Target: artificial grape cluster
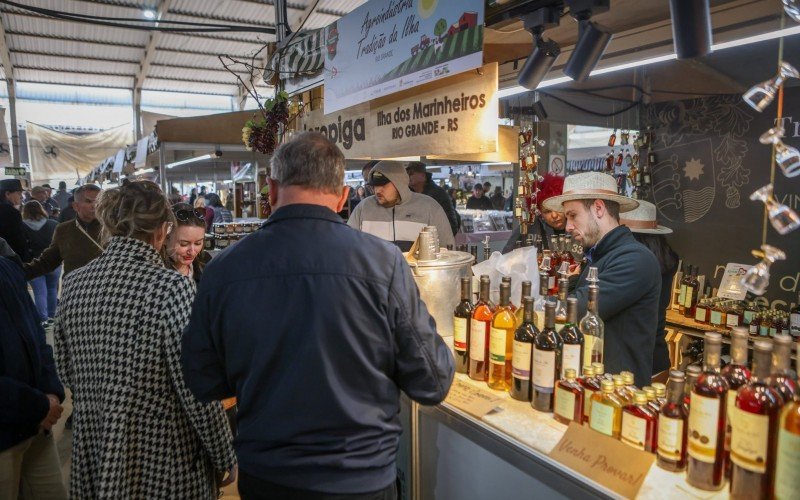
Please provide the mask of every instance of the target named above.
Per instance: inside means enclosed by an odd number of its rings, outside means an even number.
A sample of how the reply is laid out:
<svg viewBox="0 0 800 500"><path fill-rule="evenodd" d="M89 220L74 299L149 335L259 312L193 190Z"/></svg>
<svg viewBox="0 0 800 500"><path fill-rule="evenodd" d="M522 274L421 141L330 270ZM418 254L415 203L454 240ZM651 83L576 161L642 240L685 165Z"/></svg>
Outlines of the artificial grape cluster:
<svg viewBox="0 0 800 500"><path fill-rule="evenodd" d="M289 107L287 98L280 94L275 100L268 104L263 114L265 119L259 122L249 121L243 132L243 139L246 145L249 149L254 150L266 155L272 155L278 144L280 135L285 129L289 120Z"/></svg>

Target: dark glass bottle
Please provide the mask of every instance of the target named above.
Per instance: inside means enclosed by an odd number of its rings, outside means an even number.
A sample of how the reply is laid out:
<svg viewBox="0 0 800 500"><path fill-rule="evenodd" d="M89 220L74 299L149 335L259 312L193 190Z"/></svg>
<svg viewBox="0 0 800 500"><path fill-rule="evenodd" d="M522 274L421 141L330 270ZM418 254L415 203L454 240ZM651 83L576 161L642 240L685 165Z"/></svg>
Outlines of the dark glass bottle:
<svg viewBox="0 0 800 500"><path fill-rule="evenodd" d="M561 378L566 377L566 369L573 368L579 377L581 373L581 368L584 362L584 338L578 327L578 303L577 299L572 297L567 299L567 321L565 325L559 332L562 343L562 363Z"/></svg>
<svg viewBox="0 0 800 500"><path fill-rule="evenodd" d="M705 333L704 350L704 369L691 393L691 404L689 412L688 436L688 461L687 482L694 487L705 490L720 490L724 485L726 464L724 450L726 401L728 385L720 372L721 334L714 332Z"/></svg>
<svg viewBox="0 0 800 500"><path fill-rule="evenodd" d="M777 391L783 399L784 403L788 403L794 400L797 391L796 374L791 371L790 364L790 360L792 341L791 337L786 334L779 334L774 336L773 340L772 361L771 372L768 384Z"/></svg>
<svg viewBox="0 0 800 500"><path fill-rule="evenodd" d="M516 314L518 324L522 324L524 320L524 309L522 306L524 298L532 296L532 283L529 281L522 281L521 292L519 304L519 307L515 309L515 316Z"/></svg>
<svg viewBox="0 0 800 500"><path fill-rule="evenodd" d="M584 408L582 422L585 424L589 422L591 408L592 396L601 389L600 383L595 376L595 368L591 365L587 365L583 367L583 375L579 380L579 382L583 388L584 392Z"/></svg>
<svg viewBox="0 0 800 500"><path fill-rule="evenodd" d="M471 379L481 381L487 380L489 363L490 330L495 308L489 299L490 287L489 275L482 275L480 282L480 295L473 312L470 329L469 364L468 374Z"/></svg>
<svg viewBox="0 0 800 500"><path fill-rule="evenodd" d="M655 452L657 444L657 424L658 414L649 407L646 393L643 391L635 391L632 403L626 406L623 410L620 440L628 445L641 450L651 452Z"/></svg>
<svg viewBox="0 0 800 500"><path fill-rule="evenodd" d="M686 378L684 388L684 404L688 411L690 407L691 393L697 380L702 372L702 370L699 366L695 365L691 365L686 368Z"/></svg>
<svg viewBox="0 0 800 500"><path fill-rule="evenodd" d="M454 326L454 354L457 373L468 373L469 363L470 325L474 308L471 302L472 289L471 285L472 279L468 277L461 279L461 300L455 309L453 314Z"/></svg>
<svg viewBox="0 0 800 500"><path fill-rule="evenodd" d="M688 318L694 318L696 310L697 302L699 298L699 283L697 275L698 273L698 268L696 267L691 268L691 272L687 281L684 302L684 316Z"/></svg>
<svg viewBox="0 0 800 500"><path fill-rule="evenodd" d="M735 405L737 391L749 381L750 377L750 372L747 367L748 347L748 340L749 334L747 329L743 327L735 327L731 333L731 362L722 369L721 373L729 385L729 391L727 395L725 449L726 458L729 456L730 450L731 430L732 432L731 419ZM726 471L726 476L730 477L730 462L726 460L728 464Z"/></svg>
<svg viewBox="0 0 800 500"><path fill-rule="evenodd" d="M667 387L667 399L660 412L658 424L658 433L657 464L663 469L674 472L686 470L687 465L687 445L688 411L683 401L683 395L685 383L685 374L678 370L671 370Z"/></svg>
<svg viewBox="0 0 800 500"><path fill-rule="evenodd" d="M554 402L554 419L566 425L573 421L578 423L582 422L583 415L584 395L583 389L576 378L577 376L575 370L571 368L566 371L565 377L556 384Z"/></svg>
<svg viewBox="0 0 800 500"><path fill-rule="evenodd" d="M783 402L781 395L767 384L770 371L772 347L768 341L758 340L754 346L753 369L752 379L738 391L734 411L731 451L732 469L731 474L730 493L731 499L773 498L773 487L771 479L775 466L778 420Z"/></svg>
<svg viewBox="0 0 800 500"><path fill-rule="evenodd" d="M688 267L684 266L682 274L682 278L680 281L678 304L678 310L681 315L685 315L685 300L687 287L690 277L692 267L690 264Z"/></svg>
<svg viewBox="0 0 800 500"><path fill-rule="evenodd" d="M512 383L510 394L512 398L522 401L530 401L532 392L531 383L531 375L533 343L539 331L534 324L533 317L533 299L529 296L522 298L523 321L514 334L512 364Z"/></svg>
<svg viewBox="0 0 800 500"><path fill-rule="evenodd" d="M532 367L533 379L532 408L544 412L553 412L553 398L555 384L559 377L561 361L561 340L554 327L555 323L555 303L548 302L545 306L545 328L537 334L534 343Z"/></svg>

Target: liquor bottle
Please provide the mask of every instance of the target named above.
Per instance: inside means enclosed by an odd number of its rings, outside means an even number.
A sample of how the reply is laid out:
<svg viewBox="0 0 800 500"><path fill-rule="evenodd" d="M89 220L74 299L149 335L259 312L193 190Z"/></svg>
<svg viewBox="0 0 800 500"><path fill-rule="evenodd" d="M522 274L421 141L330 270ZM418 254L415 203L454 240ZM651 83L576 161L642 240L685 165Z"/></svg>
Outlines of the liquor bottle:
<svg viewBox="0 0 800 500"><path fill-rule="evenodd" d="M666 399L667 387L664 383L653 383L652 386L656 391L656 395L657 399L656 399L660 409L661 406L666 403Z"/></svg>
<svg viewBox="0 0 800 500"><path fill-rule="evenodd" d="M770 320L769 329L768 335L771 337L775 337L780 323L780 320L776 314L772 313L770 316Z"/></svg>
<svg viewBox="0 0 800 500"><path fill-rule="evenodd" d="M728 305L727 312L726 326L729 328L733 328L738 327L743 325L743 311L736 302L733 302Z"/></svg>
<svg viewBox="0 0 800 500"><path fill-rule="evenodd" d="M589 424L591 428L606 435L619 439L621 431L622 410L624 405L617 397L614 393L614 382L606 379L601 382L601 391L596 393L592 397L591 410Z"/></svg>
<svg viewBox="0 0 800 500"><path fill-rule="evenodd" d="M585 363L583 350L584 344L584 338L578 327L578 300L572 297L567 299L567 322L559 332L562 342L562 378L566 376L566 369L571 368L575 370L576 374L580 375L582 365Z"/></svg>
<svg viewBox="0 0 800 500"><path fill-rule="evenodd" d="M516 317L510 307L510 283L502 283L500 287L500 303L494 314L490 331L490 346L489 353L490 361L488 383L489 387L496 390L508 391L511 386L512 373L513 339L517 326Z"/></svg>
<svg viewBox="0 0 800 500"><path fill-rule="evenodd" d="M534 324L536 325L537 331L541 331L544 327L545 305L548 301L547 291L548 293L548 282L549 278L547 274L540 272L540 280L539 295L534 304Z"/></svg>
<svg viewBox="0 0 800 500"><path fill-rule="evenodd" d="M561 254L557 235L553 235L550 239L550 244L549 249L551 252L551 265L552 269L556 270L560 267L561 261Z"/></svg>
<svg viewBox="0 0 800 500"><path fill-rule="evenodd" d="M584 337L584 365L596 362L603 363L604 335L604 324L598 313L599 288L593 284L588 287L588 295L587 312L581 320L578 328Z"/></svg>
<svg viewBox="0 0 800 500"><path fill-rule="evenodd" d="M673 288L673 295L672 302L680 314L680 305L683 304L685 295L685 287L682 288L681 285L683 280L686 275L686 265L685 263L681 265L681 267L676 273L674 282L677 286L677 290Z"/></svg>
<svg viewBox="0 0 800 500"><path fill-rule="evenodd" d="M616 133L616 129L614 129L614 131L612 133L609 137L608 145L609 147L613 147L616 143L617 136Z"/></svg>
<svg viewBox="0 0 800 500"><path fill-rule="evenodd" d="M636 392L640 389L634 385L634 374L628 371L624 371L620 373L622 377L625 384L623 390L626 395L626 399L628 399L632 403Z"/></svg>
<svg viewBox="0 0 800 500"><path fill-rule="evenodd" d="M618 374L619 375L613 375L612 381L614 385L614 393L621 402L625 406L632 403L627 390L625 381L622 375Z"/></svg>
<svg viewBox="0 0 800 500"><path fill-rule="evenodd" d="M584 407L582 423L587 424L589 420L591 406L592 396L601 389L600 384L595 376L595 368L591 365L587 365L583 367L583 376L578 380L584 391Z"/></svg>
<svg viewBox="0 0 800 500"><path fill-rule="evenodd" d="M721 335L715 332L709 332L705 334L704 349L704 368L691 393L691 404L689 412L688 441L688 461L687 482L694 487L705 490L718 490L724 487L726 462L724 452L726 398L729 385L719 372L720 365Z"/></svg>
<svg viewBox="0 0 800 500"><path fill-rule="evenodd" d="M454 326L454 349L456 368L456 373L468 373L469 364L470 324L474 308L471 302L472 288L471 286L472 280L468 277L461 279L461 300L455 309L453 314Z"/></svg>
<svg viewBox="0 0 800 500"><path fill-rule="evenodd" d="M653 409L649 407L646 393L643 391L636 391L634 395L633 403L626 406L623 410L621 429L620 440L628 445L638 449L655 453L657 446L657 423L658 415Z"/></svg>
<svg viewBox="0 0 800 500"><path fill-rule="evenodd" d="M794 498L800 490L800 474L797 473L800 466L800 400L785 404L780 416L778 430L774 490L775 499L781 500ZM800 367L800 348L797 352L796 366Z"/></svg>
<svg viewBox="0 0 800 500"><path fill-rule="evenodd" d="M571 235L566 234L564 238L564 242L562 250L562 262L567 262L571 268L576 262L572 252L572 239Z"/></svg>
<svg viewBox="0 0 800 500"><path fill-rule="evenodd" d="M696 322L703 324L708 324L709 320L709 303L707 299L702 299L697 305L695 310L695 314L694 318Z"/></svg>
<svg viewBox="0 0 800 500"><path fill-rule="evenodd" d="M751 374L747 367L748 347L748 330L743 327L737 327L732 330L731 335L731 363L724 367L721 372L722 377L727 381L729 388L726 406L726 415L725 454L729 457L732 426L731 420L734 412L737 391L746 384L750 379ZM728 464L726 474L729 478L730 472L730 462L726 460Z"/></svg>
<svg viewBox="0 0 800 500"><path fill-rule="evenodd" d="M771 319L769 314L765 312L762 316L759 325L759 331L758 335L761 337L768 337L771 326Z"/></svg>
<svg viewBox="0 0 800 500"><path fill-rule="evenodd" d="M548 302L545 306L545 328L537 334L534 343L532 367L533 375L532 408L544 412L553 412L553 398L555 383L560 372L561 358L561 340L554 327L555 323L555 304Z"/></svg>
<svg viewBox="0 0 800 500"><path fill-rule="evenodd" d="M759 313L754 316L750 321L748 327L750 337L758 337L760 328L762 315Z"/></svg>
<svg viewBox="0 0 800 500"><path fill-rule="evenodd" d="M656 391L655 387L651 386L646 386L641 389L645 394L647 398L647 403L648 407L656 413L660 412L660 405L657 399Z"/></svg>
<svg viewBox="0 0 800 500"><path fill-rule="evenodd" d="M512 279L509 277L502 277L501 280L501 285L504 284L508 284L509 288L511 288L512 284ZM512 311L515 315L518 308L517 307L513 301L509 299L509 305Z"/></svg>
<svg viewBox="0 0 800 500"><path fill-rule="evenodd" d="M730 457L732 464L730 491L731 498L772 498L771 471L775 464L776 441L776 432L780 410L783 404L781 396L767 384L770 371L772 346L768 341L760 340L754 343L753 372L750 381L738 391L735 402Z"/></svg>
<svg viewBox="0 0 800 500"><path fill-rule="evenodd" d="M791 371L790 364L790 360L792 341L791 337L786 334L774 335L773 342L771 373L769 379L769 385L777 391L783 399L784 403L788 403L792 401L797 393L796 374Z"/></svg>
<svg viewBox="0 0 800 500"><path fill-rule="evenodd" d="M745 326L749 326L757 313L758 313L758 309L752 301L746 301L742 313L742 324Z"/></svg>
<svg viewBox="0 0 800 500"><path fill-rule="evenodd" d="M683 402L683 395L685 383L685 374L679 370L671 370L668 382L666 403L662 406L659 417L657 437L658 441L657 456L657 464L663 469L674 472L686 470L687 465L687 431L688 411Z"/></svg>
<svg viewBox="0 0 800 500"><path fill-rule="evenodd" d="M607 379L612 380L611 375L605 373L604 368L604 364L601 362L594 362L590 365L592 365L595 371L595 378L600 385L603 379Z"/></svg>
<svg viewBox="0 0 800 500"><path fill-rule="evenodd" d="M488 275L482 275L480 281L480 290L479 299L475 306L471 320L469 354L470 361L468 375L472 380L485 381L488 375L489 362L489 341L492 317L495 309L489 298L490 288L490 281Z"/></svg>
<svg viewBox="0 0 800 500"><path fill-rule="evenodd" d="M790 333L792 337L796 338L800 338L800 293L798 293L798 302L790 311ZM797 365L800 367L800 364Z"/></svg>
<svg viewBox="0 0 800 500"><path fill-rule="evenodd" d="M680 287L678 303L678 311L681 315L685 315L685 301L687 286L688 281L689 281L692 268L691 264L688 267L688 271L686 266L684 264L682 275L683 276L680 282Z"/></svg>
<svg viewBox="0 0 800 500"><path fill-rule="evenodd" d="M519 306L515 311L515 314L517 318L517 323L520 325L524 322L524 310L522 306L525 297L531 297L532 291L532 283L529 281L522 281L521 292Z"/></svg>
<svg viewBox="0 0 800 500"><path fill-rule="evenodd" d="M567 279L558 279L558 295L555 312L555 327L557 332L560 332L567 322L567 303L568 281Z"/></svg>
<svg viewBox="0 0 800 500"><path fill-rule="evenodd" d="M582 422L584 410L584 395L583 388L577 380L577 375L574 369L570 368L566 370L565 377L556 384L554 403L554 419L568 426L573 421L578 423Z"/></svg>
<svg viewBox="0 0 800 500"><path fill-rule="evenodd" d="M684 387L684 404L688 411L690 408L691 397L691 393L702 371L700 367L696 365L691 365L686 368L686 377Z"/></svg>
<svg viewBox="0 0 800 500"><path fill-rule="evenodd" d="M684 303L684 316L688 318L693 318L696 311L696 307L699 296L699 281L697 276L698 272L698 267L691 268L691 272L686 283L686 287Z"/></svg>
<svg viewBox="0 0 800 500"><path fill-rule="evenodd" d="M512 398L522 401L531 401L531 372L533 343L539 331L533 323L533 299L529 296L522 298L523 321L514 333L512 364L512 382L510 393Z"/></svg>
<svg viewBox="0 0 800 500"><path fill-rule="evenodd" d="M711 309L710 315L710 319L709 323L713 326L717 328L725 327L727 319L727 315L726 308L723 301L719 301L714 304Z"/></svg>

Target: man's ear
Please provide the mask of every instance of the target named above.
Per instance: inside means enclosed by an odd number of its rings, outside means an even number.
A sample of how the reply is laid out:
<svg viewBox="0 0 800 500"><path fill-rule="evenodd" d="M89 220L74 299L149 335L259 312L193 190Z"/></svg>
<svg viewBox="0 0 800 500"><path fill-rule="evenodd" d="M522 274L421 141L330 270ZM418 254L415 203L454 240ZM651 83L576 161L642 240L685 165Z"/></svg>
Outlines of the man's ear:
<svg viewBox="0 0 800 500"><path fill-rule="evenodd" d="M597 219L601 219L605 214L607 210L604 201L596 198L592 206L593 210L593 214Z"/></svg>
<svg viewBox="0 0 800 500"><path fill-rule="evenodd" d="M267 180L269 187L269 202L272 207L275 207L277 203L278 192L279 188L279 183L274 179L268 176Z"/></svg>
<svg viewBox="0 0 800 500"><path fill-rule="evenodd" d="M341 212L344 206L349 199L350 191L350 186L344 186L340 198L337 203L337 207L336 212Z"/></svg>

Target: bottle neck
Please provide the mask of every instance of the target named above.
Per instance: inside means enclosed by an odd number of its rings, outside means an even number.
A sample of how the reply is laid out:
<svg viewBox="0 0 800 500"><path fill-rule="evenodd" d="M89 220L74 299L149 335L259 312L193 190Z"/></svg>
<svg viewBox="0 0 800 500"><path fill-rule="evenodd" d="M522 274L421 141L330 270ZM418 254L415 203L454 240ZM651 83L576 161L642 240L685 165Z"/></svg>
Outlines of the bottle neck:
<svg viewBox="0 0 800 500"><path fill-rule="evenodd" d="M785 373L789 371L790 352L791 344L781 344L776 342L774 345L772 355L772 362L771 369L772 373Z"/></svg>
<svg viewBox="0 0 800 500"><path fill-rule="evenodd" d="M532 285L530 281L524 281L522 284L520 303L521 304L523 299L526 297L530 297L532 292Z"/></svg>
<svg viewBox="0 0 800 500"><path fill-rule="evenodd" d="M523 323L533 323L533 304L532 300L523 300Z"/></svg>
<svg viewBox="0 0 800 500"><path fill-rule="evenodd" d="M471 302L471 280L464 280L461 284L461 301Z"/></svg>
<svg viewBox="0 0 800 500"><path fill-rule="evenodd" d="M567 303L567 322L570 324L575 325L577 324L578 308L577 300L570 298Z"/></svg>
<svg viewBox="0 0 800 500"><path fill-rule="evenodd" d="M731 352L732 364L742 366L746 365L748 352L747 346L749 338L736 335L732 337Z"/></svg>
<svg viewBox="0 0 800 500"><path fill-rule="evenodd" d="M545 309L545 328L550 329L554 329L555 325L555 308L551 303L547 303Z"/></svg>
<svg viewBox="0 0 800 500"><path fill-rule="evenodd" d="M678 380L670 380L668 384L666 397L668 402L675 404L680 403L683 397L684 393L685 380L682 379Z"/></svg>
<svg viewBox="0 0 800 500"><path fill-rule="evenodd" d="M510 303L510 288L507 284L502 284L500 291L500 307L508 307Z"/></svg>
<svg viewBox="0 0 800 500"><path fill-rule="evenodd" d="M705 344L704 370L707 372L718 372L720 365L720 344L715 342L711 342L707 340Z"/></svg>
<svg viewBox="0 0 800 500"><path fill-rule="evenodd" d="M598 303L599 289L594 286L589 286L589 294L588 299L587 310L596 316L598 313Z"/></svg>
<svg viewBox="0 0 800 500"><path fill-rule="evenodd" d="M488 303L489 301L489 297L490 283L487 281L482 281L480 287L480 293L479 297L481 302Z"/></svg>
<svg viewBox="0 0 800 500"><path fill-rule="evenodd" d="M771 370L771 353L767 349L763 350L756 350L754 354L753 361L752 380L760 382L764 382L769 377Z"/></svg>

